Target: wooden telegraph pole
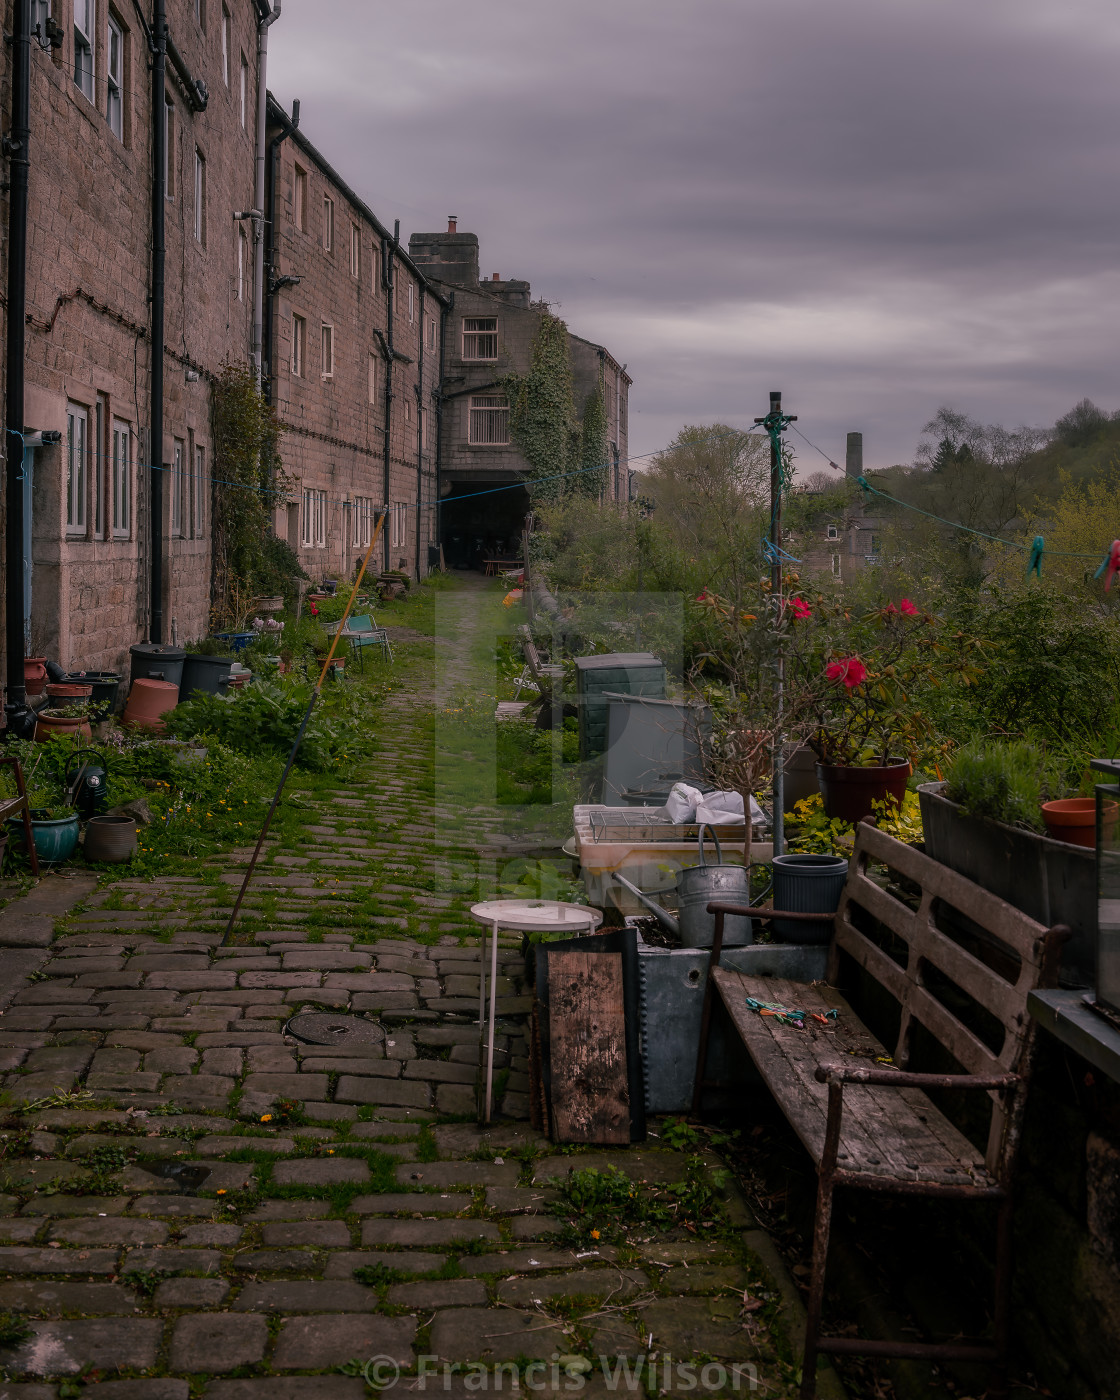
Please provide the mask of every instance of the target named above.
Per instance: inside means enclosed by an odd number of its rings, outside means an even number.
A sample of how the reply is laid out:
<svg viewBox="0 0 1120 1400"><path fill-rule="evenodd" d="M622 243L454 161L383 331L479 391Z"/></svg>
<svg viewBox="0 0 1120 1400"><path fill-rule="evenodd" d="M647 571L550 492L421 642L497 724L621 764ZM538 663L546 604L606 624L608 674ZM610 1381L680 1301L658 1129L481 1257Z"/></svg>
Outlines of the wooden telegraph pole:
<svg viewBox="0 0 1120 1400"><path fill-rule="evenodd" d="M781 434L789 423L796 421L796 415L786 415L782 413L781 391L770 391L770 412L764 418L755 418L755 423L765 427L770 439L770 481L771 519L766 552L769 558L771 578L771 604L774 611L776 626L780 628L783 608L781 531L783 472ZM772 755L773 855L781 855L784 850L784 744L783 721L784 699L784 658L779 641L776 669L776 707L775 730Z"/></svg>

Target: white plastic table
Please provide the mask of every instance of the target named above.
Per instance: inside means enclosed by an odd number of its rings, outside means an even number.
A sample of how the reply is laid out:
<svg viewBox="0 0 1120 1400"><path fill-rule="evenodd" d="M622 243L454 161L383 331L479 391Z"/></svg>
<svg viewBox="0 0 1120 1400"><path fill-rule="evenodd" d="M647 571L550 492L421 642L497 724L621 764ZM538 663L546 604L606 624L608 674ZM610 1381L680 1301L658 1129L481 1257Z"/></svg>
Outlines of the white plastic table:
<svg viewBox="0 0 1120 1400"><path fill-rule="evenodd" d="M565 932L575 936L593 933L602 922L603 914L598 909L555 900L504 899L482 902L471 907L471 917L484 925L480 950L479 1043L480 1061L484 1040L487 1048L483 1123L491 1120L495 1026L498 931L502 928L525 932ZM486 955L486 925L490 928L489 970ZM488 1016L486 992L487 969L489 973Z"/></svg>

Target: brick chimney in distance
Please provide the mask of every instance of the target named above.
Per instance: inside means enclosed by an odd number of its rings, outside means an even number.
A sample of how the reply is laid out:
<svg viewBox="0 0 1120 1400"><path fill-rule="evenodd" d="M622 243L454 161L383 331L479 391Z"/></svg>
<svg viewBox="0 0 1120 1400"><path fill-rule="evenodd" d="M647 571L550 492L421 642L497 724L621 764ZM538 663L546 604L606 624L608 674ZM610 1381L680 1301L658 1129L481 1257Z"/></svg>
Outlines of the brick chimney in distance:
<svg viewBox="0 0 1120 1400"><path fill-rule="evenodd" d="M448 227L447 232L454 235L457 231L457 216L451 215L448 218Z"/></svg>
<svg viewBox="0 0 1120 1400"><path fill-rule="evenodd" d="M500 282L501 278L499 273L492 273L492 282Z"/></svg>

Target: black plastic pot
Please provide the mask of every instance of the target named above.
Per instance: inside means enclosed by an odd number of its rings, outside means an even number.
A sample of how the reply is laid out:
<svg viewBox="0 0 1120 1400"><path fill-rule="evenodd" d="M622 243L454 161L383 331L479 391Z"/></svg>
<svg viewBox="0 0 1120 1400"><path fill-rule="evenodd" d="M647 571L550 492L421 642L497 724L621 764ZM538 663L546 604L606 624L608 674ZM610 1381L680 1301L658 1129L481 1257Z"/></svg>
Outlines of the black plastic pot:
<svg viewBox="0 0 1120 1400"><path fill-rule="evenodd" d="M90 718L98 720L106 718L112 713L115 707L121 678L119 673L108 671L72 671L64 675L63 681L67 683L88 684L92 687L89 708Z"/></svg>
<svg viewBox="0 0 1120 1400"><path fill-rule="evenodd" d="M845 858L821 854L789 854L773 857L773 907L791 912L835 913L848 874L848 862ZM832 932L830 924L775 919L772 925L774 937L778 942L802 944L823 944L830 941Z"/></svg>
<svg viewBox="0 0 1120 1400"><path fill-rule="evenodd" d="M187 652L182 648L148 642L143 642L130 646L132 683L141 678L164 681L177 687L181 686L183 663Z"/></svg>
<svg viewBox="0 0 1120 1400"><path fill-rule="evenodd" d="M195 694L224 694L227 688L231 668L234 662L233 657L221 657L191 653L186 655L182 667L182 678L180 688L180 702L185 701Z"/></svg>

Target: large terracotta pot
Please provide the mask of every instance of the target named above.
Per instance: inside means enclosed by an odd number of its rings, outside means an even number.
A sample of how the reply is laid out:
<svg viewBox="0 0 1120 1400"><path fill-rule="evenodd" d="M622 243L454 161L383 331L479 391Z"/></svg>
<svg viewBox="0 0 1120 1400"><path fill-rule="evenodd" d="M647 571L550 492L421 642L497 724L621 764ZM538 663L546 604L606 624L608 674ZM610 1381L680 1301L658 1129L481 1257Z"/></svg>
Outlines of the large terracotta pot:
<svg viewBox="0 0 1120 1400"><path fill-rule="evenodd" d="M24 659L24 679L26 694L30 696L36 696L42 693L47 676L45 657L30 657Z"/></svg>
<svg viewBox="0 0 1120 1400"><path fill-rule="evenodd" d="M178 704L179 687L169 682L142 677L138 677L132 685L122 718L124 725L160 732L166 727L162 717Z"/></svg>
<svg viewBox="0 0 1120 1400"><path fill-rule="evenodd" d="M1041 810L1047 833L1051 838L1092 849L1096 848L1096 799L1092 797L1054 800L1043 804ZM1102 823L1106 842L1111 841L1120 811L1120 804L1110 802L1105 804L1102 813Z"/></svg>
<svg viewBox="0 0 1120 1400"><path fill-rule="evenodd" d="M911 769L909 760L891 757L886 764L866 767L817 763L817 775L827 817L855 823L873 815L874 802L890 799L897 808L901 807Z"/></svg>
<svg viewBox="0 0 1120 1400"><path fill-rule="evenodd" d="M46 693L51 700L60 700L64 702L70 700L88 699L92 696L92 683L72 682L48 682L45 686Z"/></svg>
<svg viewBox="0 0 1120 1400"><path fill-rule="evenodd" d="M55 736L93 738L88 716L66 716L52 715L49 709L38 713L34 733L35 742L43 742Z"/></svg>

